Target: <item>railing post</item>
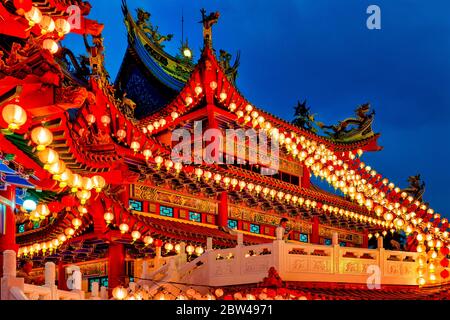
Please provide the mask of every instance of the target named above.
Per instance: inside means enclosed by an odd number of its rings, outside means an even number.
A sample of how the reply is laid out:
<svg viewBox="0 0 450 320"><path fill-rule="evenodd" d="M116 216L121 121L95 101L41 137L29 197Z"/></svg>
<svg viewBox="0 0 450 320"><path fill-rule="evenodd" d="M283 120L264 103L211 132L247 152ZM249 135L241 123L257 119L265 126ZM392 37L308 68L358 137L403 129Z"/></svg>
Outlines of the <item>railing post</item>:
<svg viewBox="0 0 450 320"><path fill-rule="evenodd" d="M339 274L340 272L339 268L340 264L340 258L341 260L340 253L340 249L341 249L339 245L339 236L337 232L333 232L332 235L333 255L333 270L332 270L335 274Z"/></svg>
<svg viewBox="0 0 450 320"><path fill-rule="evenodd" d="M106 287L104 286L103 285L100 289L100 299L103 300L108 300L108 292Z"/></svg>
<svg viewBox="0 0 450 320"><path fill-rule="evenodd" d="M279 275L283 278L284 274L285 274L283 258L287 255L287 252L283 252L284 248L285 241L283 240L284 232L284 228L282 227L277 227L275 232L276 234L276 240L273 241L272 246L273 267L278 271Z"/></svg>
<svg viewBox="0 0 450 320"><path fill-rule="evenodd" d="M379 236L377 240L378 244L379 256L379 265L381 277L381 282L384 276L384 272L385 250L383 247L383 237L381 236Z"/></svg>
<svg viewBox="0 0 450 320"><path fill-rule="evenodd" d="M10 291L11 287L17 287L23 291L24 287L24 278L16 278L16 252L13 250L5 250L3 253L3 275L1 279L1 300L10 300L11 298Z"/></svg>
<svg viewBox="0 0 450 320"><path fill-rule="evenodd" d="M90 299L95 300L100 300L99 293L99 283L97 282L93 282L92 285L91 291L91 295Z"/></svg>
<svg viewBox="0 0 450 320"><path fill-rule="evenodd" d="M213 241L212 237L208 237L207 240L207 246L206 251L210 251L213 250Z"/></svg>
<svg viewBox="0 0 450 320"><path fill-rule="evenodd" d="M45 280L45 286L49 288L50 290L50 295L48 298L51 300L57 300L59 299L58 294L58 290L55 283L56 279L56 267L54 263L52 262L47 262L45 265L45 274L44 272Z"/></svg>

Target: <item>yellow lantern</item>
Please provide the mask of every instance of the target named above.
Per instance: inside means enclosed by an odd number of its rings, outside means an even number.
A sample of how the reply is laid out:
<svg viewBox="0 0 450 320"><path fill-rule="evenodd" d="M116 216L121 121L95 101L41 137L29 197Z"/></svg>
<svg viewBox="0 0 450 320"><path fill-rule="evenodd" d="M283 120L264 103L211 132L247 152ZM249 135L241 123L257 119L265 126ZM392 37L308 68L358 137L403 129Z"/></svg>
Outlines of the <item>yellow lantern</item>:
<svg viewBox="0 0 450 320"><path fill-rule="evenodd" d="M117 300L124 300L127 296L128 295L127 291L124 287L120 286L115 288L114 289L112 293L113 297Z"/></svg>
<svg viewBox="0 0 450 320"><path fill-rule="evenodd" d="M71 27L69 22L65 19L62 18L58 19L57 19L55 23L55 28L58 33L59 36L61 37L67 34L71 31Z"/></svg>
<svg viewBox="0 0 450 320"><path fill-rule="evenodd" d="M195 248L195 252L197 256L199 256L203 254L204 252L204 251L203 247L202 247L198 246L200 247Z"/></svg>
<svg viewBox="0 0 450 320"><path fill-rule="evenodd" d="M59 246L59 240L57 239L53 239L52 242L54 248L55 246L55 248Z"/></svg>
<svg viewBox="0 0 450 320"><path fill-rule="evenodd" d="M195 90L196 95L198 95L202 93L203 91L202 87L200 86L196 86L194 90Z"/></svg>
<svg viewBox="0 0 450 320"><path fill-rule="evenodd" d="M47 205L45 204L38 204L35 211L36 211L39 215L47 217L51 213Z"/></svg>
<svg viewBox="0 0 450 320"><path fill-rule="evenodd" d="M131 233L131 235L133 239L133 241L137 241L141 236L141 233L139 231L135 230Z"/></svg>
<svg viewBox="0 0 450 320"><path fill-rule="evenodd" d="M183 166L182 163L178 162L174 164L174 169L176 170L177 174L180 173L181 170Z"/></svg>
<svg viewBox="0 0 450 320"><path fill-rule="evenodd" d="M82 223L81 219L77 218L74 218L72 221L72 225L76 228L74 229L78 229L82 224Z"/></svg>
<svg viewBox="0 0 450 320"><path fill-rule="evenodd" d="M127 135L125 130L121 129L119 129L116 134L117 137L119 141L123 140L126 136Z"/></svg>
<svg viewBox="0 0 450 320"><path fill-rule="evenodd" d="M65 164L62 160L58 160L60 161L53 163L55 164L50 165L48 171L52 174L58 176L64 172L66 168Z"/></svg>
<svg viewBox="0 0 450 320"><path fill-rule="evenodd" d="M188 106L193 103L193 98L189 96L188 95L185 99L186 106L187 104Z"/></svg>
<svg viewBox="0 0 450 320"><path fill-rule="evenodd" d="M169 243L166 243L164 247L166 250L167 251L172 251L174 247L173 244Z"/></svg>
<svg viewBox="0 0 450 320"><path fill-rule="evenodd" d="M73 175L70 169L66 168L66 170L61 174L59 179L60 181L60 187L63 188L67 186L70 180L71 182L72 178Z"/></svg>
<svg viewBox="0 0 450 320"><path fill-rule="evenodd" d="M161 168L160 167L164 160L163 159L161 156L157 156L156 158L155 156L155 163L157 164L157 168Z"/></svg>
<svg viewBox="0 0 450 320"><path fill-rule="evenodd" d="M34 211L33 210L30 214L30 220L34 222L35 222L39 221L41 216L38 212Z"/></svg>
<svg viewBox="0 0 450 320"><path fill-rule="evenodd" d="M82 188L85 190L89 191L93 189L94 187L94 185L92 179L88 177L83 177L82 180Z"/></svg>
<svg viewBox="0 0 450 320"><path fill-rule="evenodd" d="M79 188L80 190L82 187L82 177L78 174L74 174L73 173L72 178L69 182L69 187L70 185L72 189L70 190L73 192L77 192Z"/></svg>
<svg viewBox="0 0 450 320"><path fill-rule="evenodd" d="M97 192L99 192L105 187L106 183L105 179L101 176L97 175L91 178L93 185Z"/></svg>
<svg viewBox="0 0 450 320"><path fill-rule="evenodd" d="M51 16L43 16L39 24L41 29L41 34L43 34L43 35L54 31L55 29L55 23Z"/></svg>
<svg viewBox="0 0 450 320"><path fill-rule="evenodd" d="M36 7L32 7L32 9L24 14L25 18L29 21L29 25L32 26L33 26L40 23L42 20L42 14L40 10Z"/></svg>
<svg viewBox="0 0 450 320"><path fill-rule="evenodd" d="M49 51L53 54L57 53L59 49L57 42L52 39L45 39L43 42L43 48Z"/></svg>
<svg viewBox="0 0 450 320"><path fill-rule="evenodd" d="M129 228L128 224L124 223L120 224L119 228L122 234L126 234L124 233L128 232Z"/></svg>
<svg viewBox="0 0 450 320"><path fill-rule="evenodd" d="M145 149L144 151L143 149L143 154L146 160L148 160L152 155L152 151L149 149Z"/></svg>
<svg viewBox="0 0 450 320"><path fill-rule="evenodd" d="M27 119L27 115L25 110L20 106L15 104L8 104L3 108L2 112L2 116L5 122L8 123L8 128L11 130L16 130L26 123Z"/></svg>
<svg viewBox="0 0 450 320"><path fill-rule="evenodd" d="M137 141L132 141L131 146L130 144L130 148L135 152L138 152L140 148L140 143Z"/></svg>
<svg viewBox="0 0 450 320"><path fill-rule="evenodd" d="M111 212L109 211L104 214L104 218L107 224L110 224L114 219L114 214Z"/></svg>
<svg viewBox="0 0 450 320"><path fill-rule="evenodd" d="M77 198L80 200L81 204L85 204L88 199L90 199L91 195L91 192L87 190L82 190L77 192Z"/></svg>
<svg viewBox="0 0 450 320"><path fill-rule="evenodd" d="M57 238L60 243L62 243L66 241L67 239L65 235L66 234L59 234Z"/></svg>
<svg viewBox="0 0 450 320"><path fill-rule="evenodd" d="M195 249L192 245L188 245L186 248L186 252L190 255L195 251Z"/></svg>
<svg viewBox="0 0 450 320"><path fill-rule="evenodd" d="M150 236L145 236L143 240L144 240L145 245L147 246L153 243L153 238Z"/></svg>
<svg viewBox="0 0 450 320"><path fill-rule="evenodd" d="M51 165L59 161L59 156L57 152L52 149L48 148L47 148L44 150L39 152L38 155L39 159L44 165L44 169L48 170L50 166Z"/></svg>
<svg viewBox="0 0 450 320"><path fill-rule="evenodd" d="M72 237L75 233L75 230L73 228L69 227L67 228L66 228L64 232L65 232L65 234L68 238Z"/></svg>
<svg viewBox="0 0 450 320"><path fill-rule="evenodd" d="M108 115L107 115L103 115L101 118L101 123L106 127L109 123L110 125L111 119Z"/></svg>
<svg viewBox="0 0 450 320"><path fill-rule="evenodd" d="M178 118L179 116L179 114L175 111L174 110L171 114L172 119L174 120Z"/></svg>

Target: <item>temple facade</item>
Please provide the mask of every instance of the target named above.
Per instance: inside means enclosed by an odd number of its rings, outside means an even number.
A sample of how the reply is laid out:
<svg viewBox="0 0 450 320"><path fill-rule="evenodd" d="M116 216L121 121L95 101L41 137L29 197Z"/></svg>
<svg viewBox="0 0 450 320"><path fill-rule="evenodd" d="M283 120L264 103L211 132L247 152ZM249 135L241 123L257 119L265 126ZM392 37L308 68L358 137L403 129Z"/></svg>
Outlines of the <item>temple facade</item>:
<svg viewBox="0 0 450 320"><path fill-rule="evenodd" d="M122 6L128 44L117 78L112 83L104 64L103 25L87 18L92 5L78 0L25 1L1 1L0 94L0 245L2 272L1 299L352 299L357 289L364 297L378 299L445 298L448 273L448 221L435 212L424 200L420 177L410 177L410 188L401 189L363 161L364 152L380 152L372 125L374 115L368 104L357 107L356 115L330 127L314 121L305 105L299 104L294 122L285 121L255 106L242 95L237 87L239 60L221 49L217 54L213 42L213 30L220 13L202 13L204 46L196 62L188 43L182 43L179 54L173 57L163 47L174 36L160 34L146 11L140 9L134 14L124 1ZM59 42L69 33L77 33L85 41L86 55L79 57ZM338 191L333 193L319 186L318 178ZM252 144L251 133L258 134L257 144ZM238 133L230 141L228 132Z"/></svg>

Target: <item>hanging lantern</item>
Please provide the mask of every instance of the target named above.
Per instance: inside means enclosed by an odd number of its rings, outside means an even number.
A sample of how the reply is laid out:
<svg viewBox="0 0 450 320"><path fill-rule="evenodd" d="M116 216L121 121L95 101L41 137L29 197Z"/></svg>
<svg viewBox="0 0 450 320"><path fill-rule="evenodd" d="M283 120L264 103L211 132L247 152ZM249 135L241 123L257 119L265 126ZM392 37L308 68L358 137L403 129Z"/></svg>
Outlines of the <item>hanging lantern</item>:
<svg viewBox="0 0 450 320"><path fill-rule="evenodd" d="M139 151L140 147L140 143L137 141L132 141L130 147L135 153Z"/></svg>
<svg viewBox="0 0 450 320"><path fill-rule="evenodd" d="M182 163L178 162L174 164L174 169L175 169L177 174L179 174L183 166Z"/></svg>
<svg viewBox="0 0 450 320"><path fill-rule="evenodd" d="M200 246L196 248L195 247L195 252L197 256L199 256L203 254L204 253L204 249Z"/></svg>
<svg viewBox="0 0 450 320"><path fill-rule="evenodd" d="M2 112L2 116L4 120L8 125L9 130L16 130L26 123L27 119L27 115L25 110L20 106L15 104L8 104L3 108Z"/></svg>
<svg viewBox="0 0 450 320"><path fill-rule="evenodd" d="M67 239L65 235L66 234L59 234L57 238L60 243L62 243L66 241Z"/></svg>
<svg viewBox="0 0 450 320"><path fill-rule="evenodd" d="M44 169L48 170L49 166L59 161L59 156L57 152L52 149L48 148L45 149L45 150L38 152L38 157L40 161L44 164Z"/></svg>
<svg viewBox="0 0 450 320"><path fill-rule="evenodd" d="M54 248L57 248L59 245L60 244L58 239L53 239L52 242Z"/></svg>
<svg viewBox="0 0 450 320"><path fill-rule="evenodd" d="M220 183L220 182L222 178L222 177L221 175L217 173L217 174L214 175L214 179L216 183Z"/></svg>
<svg viewBox="0 0 450 320"><path fill-rule="evenodd" d="M77 192L79 188L80 190L82 187L82 177L78 174L74 174L73 173L72 178L69 183L69 185L72 189L70 190L73 192Z"/></svg>
<svg viewBox="0 0 450 320"><path fill-rule="evenodd" d="M186 248L186 252L190 255L192 255L192 254L195 250L195 249L192 245L188 245Z"/></svg>
<svg viewBox="0 0 450 320"><path fill-rule="evenodd" d="M112 293L113 297L117 300L124 300L127 296L128 294L127 289L125 289L125 288L121 286L119 287L114 288Z"/></svg>
<svg viewBox="0 0 450 320"><path fill-rule="evenodd" d="M231 112L234 112L235 111L237 107L235 103L233 101L231 104L230 102L229 108Z"/></svg>
<svg viewBox="0 0 450 320"><path fill-rule="evenodd" d="M173 244L169 243L166 243L164 247L168 252L173 250L173 246L174 248Z"/></svg>
<svg viewBox="0 0 450 320"><path fill-rule="evenodd" d="M65 19L61 18L55 21L55 28L58 33L59 37L62 37L67 34L71 31L71 27L69 22Z"/></svg>
<svg viewBox="0 0 450 320"><path fill-rule="evenodd" d="M165 119L161 119L160 118L159 123L161 127L165 126L167 122L166 121Z"/></svg>
<svg viewBox="0 0 450 320"><path fill-rule="evenodd" d="M106 115L103 115L100 120L101 120L101 122L105 127L110 124L111 120L110 116Z"/></svg>
<svg viewBox="0 0 450 320"><path fill-rule="evenodd" d="M105 179L101 176L100 175L96 175L91 178L91 180L96 191L97 192L99 192L105 187L106 183Z"/></svg>
<svg viewBox="0 0 450 320"><path fill-rule="evenodd" d="M72 224L76 230L77 229L82 225L82 220L78 218L74 218L72 221Z"/></svg>
<svg viewBox="0 0 450 320"><path fill-rule="evenodd" d="M79 207L78 205L78 210L80 214L80 216L82 216L88 213L88 211L86 207L81 205Z"/></svg>
<svg viewBox="0 0 450 320"><path fill-rule="evenodd" d="M109 225L114 219L114 215L111 211L107 211L104 215L104 218L107 224Z"/></svg>
<svg viewBox="0 0 450 320"><path fill-rule="evenodd" d="M176 244L174 247L175 251L178 253L180 253L181 249L181 245L180 244Z"/></svg>
<svg viewBox="0 0 450 320"><path fill-rule="evenodd" d="M170 159L167 159L165 162L165 166L168 171L174 166L173 160L172 162Z"/></svg>
<svg viewBox="0 0 450 320"><path fill-rule="evenodd" d="M37 205L35 201L30 199L28 199L24 201L22 206L26 211L30 212L36 210Z"/></svg>
<svg viewBox="0 0 450 320"><path fill-rule="evenodd" d="M179 116L179 114L175 111L174 110L171 114L172 119L174 120L178 118Z"/></svg>
<svg viewBox="0 0 450 320"><path fill-rule="evenodd" d="M73 228L69 227L67 228L66 228L64 232L65 232L65 234L68 238L72 237L75 233L75 230Z"/></svg>
<svg viewBox="0 0 450 320"><path fill-rule="evenodd" d="M185 99L186 106L187 104L188 106L193 103L193 98L189 96L188 95Z"/></svg>
<svg viewBox="0 0 450 320"><path fill-rule="evenodd" d="M153 243L153 238L150 236L145 236L143 240L146 246L147 246Z"/></svg>
<svg viewBox="0 0 450 320"><path fill-rule="evenodd" d="M29 21L29 25L32 26L33 26L40 23L42 19L42 14L40 10L36 7L32 7L30 11L29 11L24 14L25 18Z"/></svg>
<svg viewBox="0 0 450 320"><path fill-rule="evenodd" d="M158 239L154 240L154 243L155 247L161 247L163 243L162 240Z"/></svg>
<svg viewBox="0 0 450 320"><path fill-rule="evenodd" d="M133 239L133 241L137 241L141 236L141 233L139 231L135 230L131 233L131 235Z"/></svg>
<svg viewBox="0 0 450 320"><path fill-rule="evenodd" d="M51 213L47 205L45 204L38 204L36 208L36 212L41 216L47 217Z"/></svg>
<svg viewBox="0 0 450 320"><path fill-rule="evenodd" d="M143 152L143 154L146 160L148 160L152 155L152 151L149 149L144 149Z"/></svg>
<svg viewBox="0 0 450 320"><path fill-rule="evenodd" d="M82 180L82 189L89 191L93 189L94 188L94 184L91 178L87 177L83 177Z"/></svg>
<svg viewBox="0 0 450 320"><path fill-rule="evenodd" d="M56 54L58 52L59 48L57 42L52 39L45 39L43 42L43 48L47 50L52 54Z"/></svg>
<svg viewBox="0 0 450 320"><path fill-rule="evenodd" d="M157 156L156 158L155 156L155 163L157 164L157 168L159 169L164 160L161 156Z"/></svg>
<svg viewBox="0 0 450 320"><path fill-rule="evenodd" d="M87 200L91 197L91 192L87 190L82 190L77 192L77 198L80 200L81 204L85 204Z"/></svg>
<svg viewBox="0 0 450 320"><path fill-rule="evenodd" d="M221 101L224 101L227 97L227 93L223 92L221 92L219 96Z"/></svg>
<svg viewBox="0 0 450 320"><path fill-rule="evenodd" d="M62 188L66 187L68 184L68 182L72 180L72 177L73 175L70 169L66 168L66 169L60 176L59 180L60 182L59 186Z"/></svg>
<svg viewBox="0 0 450 320"><path fill-rule="evenodd" d="M213 81L211 81L210 86L211 89L214 90L216 89L218 85L217 82Z"/></svg>
<svg viewBox="0 0 450 320"><path fill-rule="evenodd" d="M89 114L86 116L86 120L89 126L90 125L91 125L95 123L96 119L96 118L93 114Z"/></svg>
<svg viewBox="0 0 450 320"><path fill-rule="evenodd" d="M45 34L53 32L55 29L55 23L51 16L43 16L41 21L39 24L39 25L41 29L41 34L45 35Z"/></svg>
<svg viewBox="0 0 450 320"><path fill-rule="evenodd" d="M56 177L58 176L64 172L66 168L65 163L61 160L60 160L49 166L48 171L52 174L56 176L55 178L56 180L60 178Z"/></svg>
<svg viewBox="0 0 450 320"><path fill-rule="evenodd" d="M124 233L128 232L129 228L128 224L124 223L120 224L119 228L122 234L126 234Z"/></svg>
<svg viewBox="0 0 450 320"><path fill-rule="evenodd" d="M127 135L125 130L121 129L119 129L116 134L117 137L120 142L122 140L125 139L126 135Z"/></svg>
<svg viewBox="0 0 450 320"><path fill-rule="evenodd" d="M34 222L36 222L40 220L41 216L39 213L34 210L34 211L31 212L30 215L29 219Z"/></svg>
<svg viewBox="0 0 450 320"><path fill-rule="evenodd" d="M195 89L194 89L197 96L201 94L203 91L202 87L200 86L196 86Z"/></svg>

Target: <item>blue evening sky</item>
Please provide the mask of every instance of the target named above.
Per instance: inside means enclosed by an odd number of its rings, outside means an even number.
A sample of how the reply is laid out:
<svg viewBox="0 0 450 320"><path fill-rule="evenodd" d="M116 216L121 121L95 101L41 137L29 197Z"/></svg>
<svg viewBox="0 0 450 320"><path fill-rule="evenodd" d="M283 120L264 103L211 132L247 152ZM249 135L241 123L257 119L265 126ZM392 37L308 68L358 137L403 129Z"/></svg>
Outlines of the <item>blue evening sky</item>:
<svg viewBox="0 0 450 320"><path fill-rule="evenodd" d="M293 108L298 99L306 99L320 122L333 123L353 115L353 111L359 104L370 102L376 111L374 129L382 134L379 143L385 150L363 156L363 160L401 187L407 187L407 176L420 173L427 184L425 198L437 212L449 216L450 174L448 169L450 121L450 2L446 0L423 1L419 0L286 0L281 1L267 0L172 0L156 1L128 0L128 5L131 10L141 6L152 14L151 21L162 34L174 33L175 37L165 48L171 53L176 54L181 38L181 12L183 7L185 22L185 33L197 60L202 43L202 30L199 11L203 6L208 11L220 11L221 17L213 32L214 47L234 53L241 50L241 63L237 85L241 92L255 105L287 120L292 120ZM95 0L89 17L105 24L106 66L114 81L128 43L119 0ZM366 26L366 9L373 3L381 8L381 30L368 30ZM82 45L80 37L71 36L63 43L78 52Z"/></svg>

